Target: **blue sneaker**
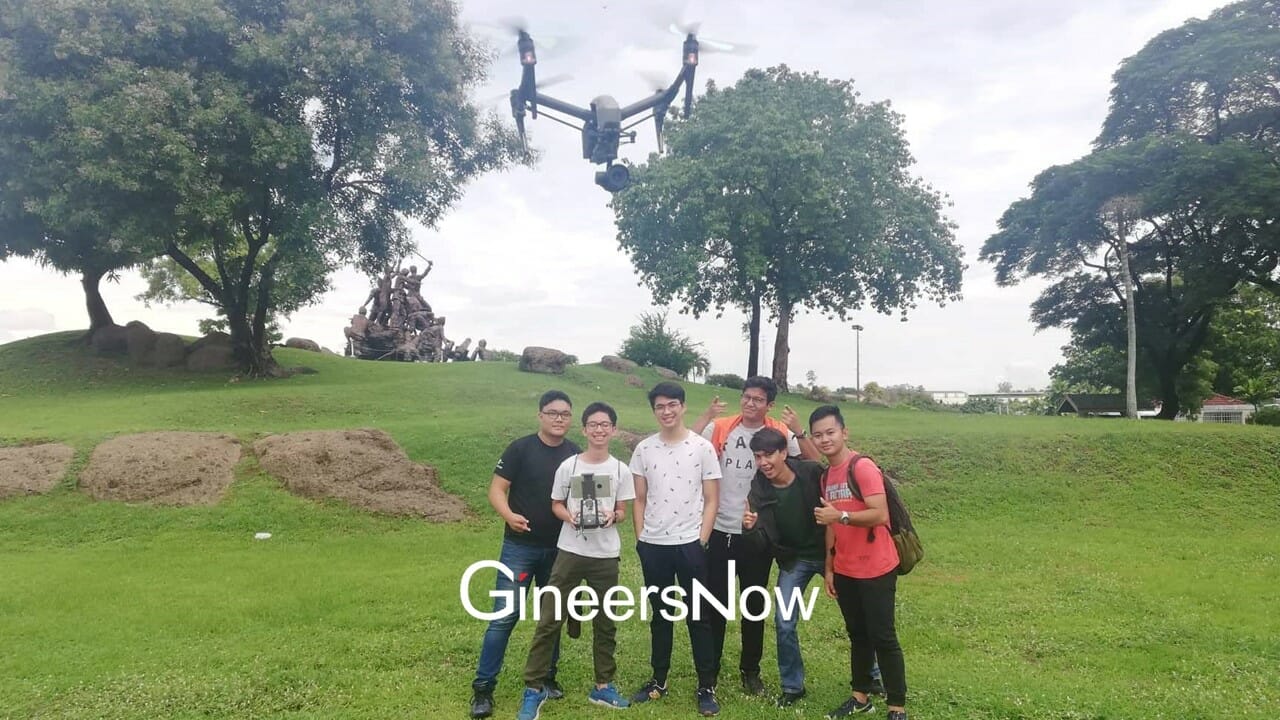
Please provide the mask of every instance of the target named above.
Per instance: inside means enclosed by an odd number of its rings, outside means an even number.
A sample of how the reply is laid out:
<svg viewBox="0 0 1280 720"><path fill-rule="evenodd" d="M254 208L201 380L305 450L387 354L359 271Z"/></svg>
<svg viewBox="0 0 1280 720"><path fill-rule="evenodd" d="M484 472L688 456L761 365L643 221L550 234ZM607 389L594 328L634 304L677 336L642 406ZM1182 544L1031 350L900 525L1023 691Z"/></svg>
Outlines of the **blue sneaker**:
<svg viewBox="0 0 1280 720"><path fill-rule="evenodd" d="M667 695L668 691L666 686L658 683L655 679L651 679L631 696L631 704L639 704L653 700L657 700Z"/></svg>
<svg viewBox="0 0 1280 720"><path fill-rule="evenodd" d="M518 720L538 720L540 713L540 708L547 698L547 694L545 690L536 690L532 688L525 688L520 709L516 716Z"/></svg>
<svg viewBox="0 0 1280 720"><path fill-rule="evenodd" d="M621 695L613 683L609 683L603 688L593 688L589 695L588 699L592 703L616 709L621 709L629 707L630 703L626 698Z"/></svg>
<svg viewBox="0 0 1280 720"><path fill-rule="evenodd" d="M708 717L718 715L720 708L718 701L715 695L715 687L702 687L697 690L696 694L698 710L701 716Z"/></svg>

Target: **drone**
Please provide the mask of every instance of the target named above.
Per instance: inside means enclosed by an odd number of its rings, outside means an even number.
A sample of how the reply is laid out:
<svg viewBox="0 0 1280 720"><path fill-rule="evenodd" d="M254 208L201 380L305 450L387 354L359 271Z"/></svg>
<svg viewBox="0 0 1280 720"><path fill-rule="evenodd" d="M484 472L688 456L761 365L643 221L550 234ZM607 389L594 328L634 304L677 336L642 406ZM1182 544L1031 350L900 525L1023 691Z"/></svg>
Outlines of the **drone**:
<svg viewBox="0 0 1280 720"><path fill-rule="evenodd" d="M630 185L630 172L625 165L615 163L621 143L635 143L637 133L632 128L651 119L654 123L659 152L663 150L662 139L663 122L669 108L684 86L683 113L687 119L692 111L693 85L699 57L699 41L693 31L687 33L682 45L682 67L672 84L666 88L657 90L649 97L624 107L610 95L600 95L593 100L588 108L583 108L539 92L535 71L537 60L534 41L526 29L518 29L517 50L522 69L522 79L519 87L510 91L511 110L523 145L527 153L525 114L536 120L541 112L549 118L574 129L579 129L573 123L546 112L552 110L582 121L581 131L583 158L594 164L604 164L604 170L595 172L595 183L611 193L620 192ZM651 113L629 124L623 125L629 119L646 112Z"/></svg>

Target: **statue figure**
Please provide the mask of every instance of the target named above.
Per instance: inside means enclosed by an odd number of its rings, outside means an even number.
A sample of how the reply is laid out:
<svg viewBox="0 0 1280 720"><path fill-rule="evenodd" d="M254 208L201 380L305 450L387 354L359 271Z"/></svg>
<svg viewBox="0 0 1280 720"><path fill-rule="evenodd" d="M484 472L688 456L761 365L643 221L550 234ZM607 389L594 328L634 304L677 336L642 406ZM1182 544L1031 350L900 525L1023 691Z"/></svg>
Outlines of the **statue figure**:
<svg viewBox="0 0 1280 720"><path fill-rule="evenodd" d="M384 321L384 316L389 315L390 309L390 300L392 289L392 269L388 267L361 306L362 310L373 303L369 316L372 322L378 323Z"/></svg>
<svg viewBox="0 0 1280 720"><path fill-rule="evenodd" d="M391 306L387 323L388 327L398 330L404 327L405 322L404 305L399 295L392 295L390 302Z"/></svg>
<svg viewBox="0 0 1280 720"><path fill-rule="evenodd" d="M487 344L485 339L480 339L477 344L477 346L472 355L471 359L474 361L482 361L487 360L487 349L486 351Z"/></svg>
<svg viewBox="0 0 1280 720"><path fill-rule="evenodd" d="M470 352L471 338L467 337L462 343L454 347L451 354L452 361L470 361Z"/></svg>
<svg viewBox="0 0 1280 720"><path fill-rule="evenodd" d="M366 308L362 306L358 310L357 314L352 316L348 327L344 329L344 334L347 339L347 350L346 355L350 356L353 352L353 345L355 341L363 339L368 329L369 321Z"/></svg>
<svg viewBox="0 0 1280 720"><path fill-rule="evenodd" d="M431 272L433 265L433 261L428 260L426 269L420 274L417 274L417 269L416 265L411 265L403 279L403 286L408 295L413 298L423 307L429 312L431 312L431 307L423 298L421 294L421 289L422 283L426 276Z"/></svg>

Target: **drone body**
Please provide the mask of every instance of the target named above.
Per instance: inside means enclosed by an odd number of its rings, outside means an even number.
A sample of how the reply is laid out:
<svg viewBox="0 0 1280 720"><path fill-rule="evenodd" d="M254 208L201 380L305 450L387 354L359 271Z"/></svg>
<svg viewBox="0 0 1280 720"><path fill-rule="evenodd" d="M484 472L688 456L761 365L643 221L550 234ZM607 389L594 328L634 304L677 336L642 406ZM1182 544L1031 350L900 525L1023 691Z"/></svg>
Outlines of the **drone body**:
<svg viewBox="0 0 1280 720"><path fill-rule="evenodd" d="M533 39L524 29L518 33L517 50L523 70L521 84L510 93L511 108L521 140L525 142L525 115L536 120L540 112L552 110L581 121L583 157L591 163L605 166L604 170L596 172L595 182L611 193L619 192L630 184L630 175L625 165L615 164L620 144L635 142L636 134L631 128L646 120L653 119L660 151L662 147L662 124L669 107L684 86L684 116L688 116L692 108L693 82L698 62L699 44L694 33L688 33L682 46L682 67L674 82L665 89L656 91L649 97L627 106L622 106L610 95L597 96L586 109L539 92L535 72L537 61ZM627 125L622 124L631 118L651 110L649 115ZM553 115L547 117L572 127L572 124Z"/></svg>

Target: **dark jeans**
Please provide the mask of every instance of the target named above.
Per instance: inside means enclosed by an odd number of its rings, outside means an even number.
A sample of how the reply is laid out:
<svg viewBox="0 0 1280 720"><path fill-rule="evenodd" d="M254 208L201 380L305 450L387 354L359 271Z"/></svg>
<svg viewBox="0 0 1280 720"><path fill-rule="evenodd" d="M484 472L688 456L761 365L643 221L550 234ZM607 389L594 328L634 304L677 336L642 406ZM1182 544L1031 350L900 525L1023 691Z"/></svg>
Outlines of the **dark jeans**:
<svg viewBox="0 0 1280 720"><path fill-rule="evenodd" d="M728 575L728 561L736 561L736 573L739 583L739 593L752 586L768 589L772 558L759 553L753 554L746 552L742 536L713 530L709 539L708 564L709 589L722 604L731 598L729 590L732 578ZM741 617L741 652L739 667L741 672L759 674L763 649L765 620L753 621ZM719 612L710 614L714 644L715 671L719 674L728 622ZM763 614L765 607L765 598L754 592L747 599L747 609L753 616Z"/></svg>
<svg viewBox="0 0 1280 720"><path fill-rule="evenodd" d="M510 591L518 603L521 588L529 589L535 582L540 587L547 584L557 555L557 549L517 543L504 538L499 561L511 570L514 579L509 579L501 572L497 572L496 591ZM519 619L519 608L513 608L511 613L489 622L483 641L473 686L474 690L491 692L496 686L511 633ZM559 651L559 643L557 638L547 677L555 678ZM505 596L495 596L494 613L503 610L507 605Z"/></svg>
<svg viewBox="0 0 1280 720"><path fill-rule="evenodd" d="M538 622L524 671L524 678L527 688L542 689L552 667L554 652L558 646L561 628L568 617L568 594L583 581L595 591L596 598L601 602L592 621L593 629L593 654L595 681L599 685L613 682L616 672L616 624L603 610L603 601L609 589L617 585L619 572L619 558L597 558L587 557L561 550L553 566L548 586L557 588L562 592L558 609L553 595L543 595Z"/></svg>
<svg viewBox="0 0 1280 720"><path fill-rule="evenodd" d="M713 687L717 682L711 624L704 612L701 619L695 620L693 616L693 580L707 584L707 562L705 552L697 540L683 545L658 545L637 541L636 551L639 557L645 586L663 588L678 585L685 590L685 601L689 608L686 621L699 687ZM655 593L650 601L651 663L654 679L665 685L670 666L673 640L672 622L663 616L661 610L667 607Z"/></svg>
<svg viewBox="0 0 1280 720"><path fill-rule="evenodd" d="M903 654L897 638L894 619L897 573L896 568L885 575L871 579L855 579L835 573L834 580L838 603L851 641L850 659L851 687L855 692L869 693L872 665L878 658L889 706L905 706L907 687Z"/></svg>

